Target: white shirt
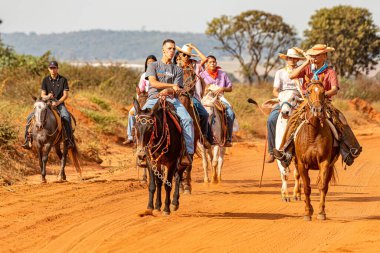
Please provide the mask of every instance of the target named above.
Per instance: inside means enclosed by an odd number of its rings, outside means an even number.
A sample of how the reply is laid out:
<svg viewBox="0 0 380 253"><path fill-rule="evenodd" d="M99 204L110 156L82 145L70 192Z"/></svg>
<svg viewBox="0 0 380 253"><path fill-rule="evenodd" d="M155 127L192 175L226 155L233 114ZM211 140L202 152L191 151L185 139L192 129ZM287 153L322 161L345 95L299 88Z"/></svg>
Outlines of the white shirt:
<svg viewBox="0 0 380 253"><path fill-rule="evenodd" d="M286 67L285 68L278 70L275 75L274 83L273 87L279 89L279 91L287 90L292 89L297 89L296 82L296 81L294 78L293 80L289 78L289 73Z"/></svg>

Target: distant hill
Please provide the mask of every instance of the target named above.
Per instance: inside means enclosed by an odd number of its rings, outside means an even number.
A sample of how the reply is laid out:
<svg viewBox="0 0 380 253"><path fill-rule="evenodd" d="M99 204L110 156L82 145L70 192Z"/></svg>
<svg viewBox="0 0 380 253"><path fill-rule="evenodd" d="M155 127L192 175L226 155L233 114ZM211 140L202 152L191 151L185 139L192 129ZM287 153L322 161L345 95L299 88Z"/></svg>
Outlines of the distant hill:
<svg viewBox="0 0 380 253"><path fill-rule="evenodd" d="M150 54L154 54L161 57L161 45L163 40L169 38L174 39L179 47L186 43L193 43L206 54L214 54L218 57L222 57L224 53L214 48L220 44L217 41L203 34L197 33L179 33L151 31L121 31L99 30L90 30L88 31L83 31L63 33L43 34L29 33L31 34L21 33L10 33L0 34L4 43L14 48L18 53L27 54L38 56L49 50L52 52L53 56L60 60L77 60L82 61L105 60L139 60L143 59Z"/></svg>

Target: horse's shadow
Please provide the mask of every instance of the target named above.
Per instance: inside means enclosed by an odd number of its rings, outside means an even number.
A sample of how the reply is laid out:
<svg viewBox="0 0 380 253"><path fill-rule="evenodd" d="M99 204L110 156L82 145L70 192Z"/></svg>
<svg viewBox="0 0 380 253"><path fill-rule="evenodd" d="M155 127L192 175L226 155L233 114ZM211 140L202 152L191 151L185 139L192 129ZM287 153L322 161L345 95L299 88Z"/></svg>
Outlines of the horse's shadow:
<svg viewBox="0 0 380 253"><path fill-rule="evenodd" d="M202 212L198 212L194 215L191 215L183 214L179 216L184 217L202 217L220 219L246 219L267 220L277 220L287 218L299 218L298 216L288 215L289 214L273 213L258 213L236 212L232 212L214 213Z"/></svg>

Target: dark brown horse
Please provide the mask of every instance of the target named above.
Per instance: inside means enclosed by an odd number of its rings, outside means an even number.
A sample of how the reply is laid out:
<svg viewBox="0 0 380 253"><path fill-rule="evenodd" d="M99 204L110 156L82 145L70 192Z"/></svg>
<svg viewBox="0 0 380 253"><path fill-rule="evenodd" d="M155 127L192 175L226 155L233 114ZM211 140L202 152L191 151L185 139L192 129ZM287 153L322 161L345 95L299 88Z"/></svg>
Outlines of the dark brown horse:
<svg viewBox="0 0 380 253"><path fill-rule="evenodd" d="M141 160L146 158L149 173L149 197L147 209L143 215L153 215L153 209L160 211L162 206L161 195L162 184L164 183L166 194L164 210L164 215L169 215L171 210L176 211L179 207L179 187L183 172L183 169L179 169L179 161L184 147L182 141L182 135L175 122L169 114L170 110L174 111L174 106L166 101L165 98L160 98L152 109L141 110L139 103L134 98L134 105L136 112L136 124L137 154ZM172 205L170 205L170 194L172 187L172 180L175 175L175 187ZM156 201L153 207L153 200L156 189L157 189ZM165 172L163 168L162 164L167 168Z"/></svg>
<svg viewBox="0 0 380 253"><path fill-rule="evenodd" d="M322 220L326 220L325 205L325 201L328 190L330 180L334 177L334 165L339 156L339 151L338 146L334 146L334 136L328 122L326 109L327 109L324 87L322 81L312 80L306 80L308 84L307 89L307 103L305 106L305 119L301 124L297 130L294 142L295 148L295 163L299 173L297 180L301 177L303 182L305 198L305 211L304 220L310 221L313 214L313 208L310 202L311 187L310 184L309 170L319 170L318 182L318 186L320 193L320 201L319 210L317 218Z"/></svg>
<svg viewBox="0 0 380 253"><path fill-rule="evenodd" d="M186 109L190 115L193 120L194 128L194 149L196 149L198 141L200 140L201 132L200 126L199 124L200 120L198 115L195 110L192 100L191 95L183 90L179 90L181 91L176 94L178 94L178 98L179 100ZM191 194L192 189L191 182L191 175L192 165L188 166L187 166L184 172L183 178L182 182L181 187L183 187L184 194Z"/></svg>

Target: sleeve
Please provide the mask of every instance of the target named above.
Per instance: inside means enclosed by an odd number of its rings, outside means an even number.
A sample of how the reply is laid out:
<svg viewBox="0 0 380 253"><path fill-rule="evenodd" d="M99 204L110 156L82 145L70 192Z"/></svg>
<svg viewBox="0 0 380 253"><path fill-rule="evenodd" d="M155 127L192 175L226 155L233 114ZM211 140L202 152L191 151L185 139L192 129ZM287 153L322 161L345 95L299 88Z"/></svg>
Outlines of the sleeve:
<svg viewBox="0 0 380 253"><path fill-rule="evenodd" d="M157 79L156 70L157 65L154 61L153 63L149 64L147 68L147 71L145 73L145 79L148 80L149 80L149 77L152 76L156 77Z"/></svg>
<svg viewBox="0 0 380 253"><path fill-rule="evenodd" d="M332 70L330 75L330 79L331 87L335 87L334 86L338 88L338 90L340 89L339 84L338 78L336 72L333 70Z"/></svg>
<svg viewBox="0 0 380 253"><path fill-rule="evenodd" d="M183 88L183 72L182 68L179 68L178 66L177 71L178 71L175 77L173 84L177 84L179 87Z"/></svg>
<svg viewBox="0 0 380 253"><path fill-rule="evenodd" d="M69 91L69 87L67 79L65 78L63 82L63 86L65 91Z"/></svg>
<svg viewBox="0 0 380 253"><path fill-rule="evenodd" d="M41 85L41 90L45 91L47 95L47 87L46 78L44 78Z"/></svg>
<svg viewBox="0 0 380 253"><path fill-rule="evenodd" d="M281 84L280 71L276 71L274 81L273 87L276 88L281 89Z"/></svg>
<svg viewBox="0 0 380 253"><path fill-rule="evenodd" d="M309 75L308 74L306 70L311 68L308 66L305 68L304 68L296 78L300 78L304 79L305 75Z"/></svg>
<svg viewBox="0 0 380 253"><path fill-rule="evenodd" d="M138 87L140 91L140 92L144 92L146 87L146 83L147 79L146 81L145 76L146 76L145 73L143 73L140 78L139 85L138 83Z"/></svg>
<svg viewBox="0 0 380 253"><path fill-rule="evenodd" d="M200 76L198 75L200 75L203 70L204 72L204 69L201 64L201 61L197 61L195 67L196 65L195 70L196 75Z"/></svg>
<svg viewBox="0 0 380 253"><path fill-rule="evenodd" d="M232 88L232 83L229 78L227 74L227 73L224 72L225 76L224 80L225 78L225 87L228 88Z"/></svg>

